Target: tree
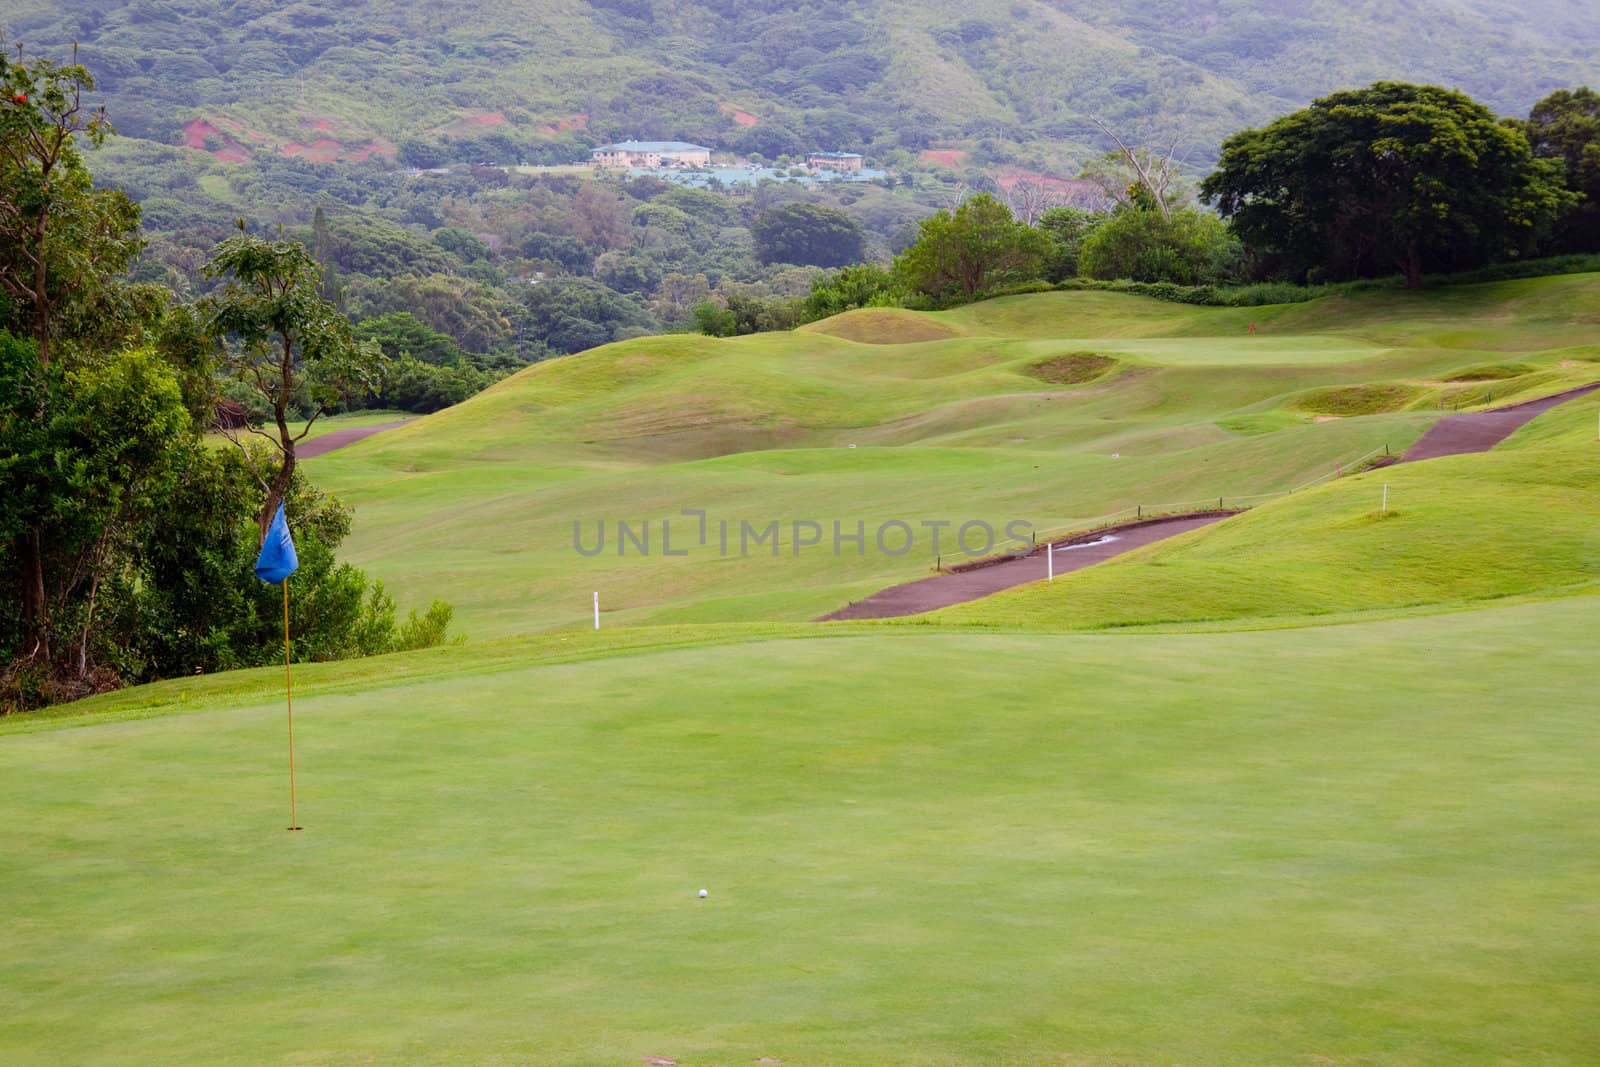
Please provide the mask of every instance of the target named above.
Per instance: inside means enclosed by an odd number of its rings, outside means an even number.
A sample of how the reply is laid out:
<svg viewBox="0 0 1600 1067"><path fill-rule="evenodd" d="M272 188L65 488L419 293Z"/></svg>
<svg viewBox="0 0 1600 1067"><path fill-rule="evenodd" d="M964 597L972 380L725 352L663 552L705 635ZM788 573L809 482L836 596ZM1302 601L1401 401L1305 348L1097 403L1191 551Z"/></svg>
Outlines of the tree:
<svg viewBox="0 0 1600 1067"><path fill-rule="evenodd" d="M1191 201L1191 195L1182 180L1182 162L1177 155L1179 142L1176 138L1162 153L1146 148L1131 148L1104 123L1095 123L1117 148L1088 163L1080 173L1080 179L1093 182L1109 200L1123 207L1141 207L1157 211L1169 219L1174 210Z"/></svg>
<svg viewBox="0 0 1600 1067"><path fill-rule="evenodd" d="M864 264L845 268L814 278L812 291L805 299L805 318L814 321L857 308L870 307L892 307L898 305L903 292L894 274L874 264Z"/></svg>
<svg viewBox="0 0 1600 1067"><path fill-rule="evenodd" d="M59 413L60 380L51 376L60 344L87 334L105 336L108 322L126 313L116 279L139 251L138 207L120 191L96 189L75 145L79 135L98 146L112 131L102 111L84 112L82 93L94 85L86 68L43 60L25 63L20 54L14 63L0 54L0 291L10 308L0 307L0 330L10 322L31 339L34 364L18 387L35 408L25 417L36 430L50 425ZM49 544L47 510L33 512L34 520L10 529L29 655L51 660L51 576L46 574L56 546ZM14 519L23 512L16 496L6 496L6 508Z"/></svg>
<svg viewBox="0 0 1600 1067"><path fill-rule="evenodd" d="M1121 210L1095 228L1082 240L1078 265L1080 273L1097 279L1122 279L1190 285L1214 284L1235 280L1236 266L1240 259L1239 243L1217 217L1188 208L1180 209L1167 216L1151 208L1133 208Z"/></svg>
<svg viewBox="0 0 1600 1067"><path fill-rule="evenodd" d="M788 263L806 266L840 267L862 262L866 257L866 237L862 226L853 217L837 209L806 203L788 203L765 210L750 226L757 254L763 264Z"/></svg>
<svg viewBox="0 0 1600 1067"><path fill-rule="evenodd" d="M207 277L224 280L220 292L207 299L209 332L223 341L224 369L254 390L270 409L275 426L271 434L253 425L250 430L272 442L278 453L275 471L256 474L267 495L257 519L263 537L287 490L296 468L296 444L308 434L318 417L348 398L381 389L384 356L376 344L355 340L348 320L319 292L321 274L307 249L298 242L266 240L243 233L220 244L204 269ZM312 410L298 433L289 427L289 407L298 387L308 396Z"/></svg>
<svg viewBox="0 0 1600 1067"><path fill-rule="evenodd" d="M953 213L943 210L920 223L918 240L895 259L895 272L909 289L940 300L958 297L971 300L976 294L1008 282L1040 277L1051 252L1050 240L1043 234L1016 221L1008 208L987 194L981 194L960 205Z"/></svg>
<svg viewBox="0 0 1600 1067"><path fill-rule="evenodd" d="M113 278L125 270L141 248L138 207L121 191L95 188L75 144L79 135L98 147L113 131L102 110L86 111L81 96L95 84L87 69L78 64L62 65L46 60L24 63L20 57L13 63L0 54L0 289L11 302L17 323L35 341L40 366L50 365L56 343L79 327L90 326Z"/></svg>
<svg viewBox="0 0 1600 1067"><path fill-rule="evenodd" d="M557 353L573 353L614 341L655 332L659 324L641 304L591 279L556 277L528 287L523 295L526 306L524 324L529 333Z"/></svg>
<svg viewBox="0 0 1600 1067"><path fill-rule="evenodd" d="M1080 254L1082 245L1095 228L1107 219L1105 214L1068 207L1054 207L1044 211L1035 226L1050 239L1053 247L1052 255L1046 267L1045 278L1050 281L1057 282L1077 276L1080 271Z"/></svg>
<svg viewBox="0 0 1600 1067"><path fill-rule="evenodd" d="M1419 286L1425 269L1460 269L1529 252L1571 197L1560 186L1559 163L1536 160L1523 133L1497 121L1487 109L1461 93L1433 86L1380 81L1369 88L1332 94L1259 130L1246 130L1225 141L1219 167L1202 185L1202 193L1217 205L1249 249L1283 274L1297 278L1354 278L1403 271L1410 287Z"/></svg>
<svg viewBox="0 0 1600 1067"><path fill-rule="evenodd" d="M1600 252L1600 94L1586 87L1573 90L1558 90L1536 104L1523 127L1536 158L1559 160L1563 167L1567 187L1581 198L1557 223L1553 250L1564 252Z"/></svg>

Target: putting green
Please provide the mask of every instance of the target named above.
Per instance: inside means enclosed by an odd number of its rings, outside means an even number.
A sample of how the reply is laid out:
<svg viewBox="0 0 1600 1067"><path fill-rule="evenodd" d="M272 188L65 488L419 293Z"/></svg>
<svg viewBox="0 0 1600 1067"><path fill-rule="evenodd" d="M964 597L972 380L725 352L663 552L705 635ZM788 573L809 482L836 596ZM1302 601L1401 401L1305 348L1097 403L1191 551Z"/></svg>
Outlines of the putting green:
<svg viewBox="0 0 1600 1067"><path fill-rule="evenodd" d="M490 671L305 696L296 715L303 834L285 834L282 710L263 671L241 707L0 738L1 988L0 1060L9 1063L635 1063L652 1054L686 1063L934 1063L1457 1064L1589 1062L1600 1035L1593 999L1600 876L1591 655L1570 637L1600 623L1600 599L1588 597L1472 613L1273 633L1098 637L951 632L721 645Z"/></svg>

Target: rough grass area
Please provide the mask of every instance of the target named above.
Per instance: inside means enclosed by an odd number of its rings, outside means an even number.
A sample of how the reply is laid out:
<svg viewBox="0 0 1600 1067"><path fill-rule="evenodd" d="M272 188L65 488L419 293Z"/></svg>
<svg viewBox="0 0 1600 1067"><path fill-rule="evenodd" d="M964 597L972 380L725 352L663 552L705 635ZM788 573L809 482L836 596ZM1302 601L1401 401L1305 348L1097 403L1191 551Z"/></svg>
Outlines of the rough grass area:
<svg viewBox="0 0 1600 1067"><path fill-rule="evenodd" d="M1450 375L1446 380L1452 382L1496 381L1516 378L1533 372L1535 368L1525 363L1503 363L1472 368Z"/></svg>
<svg viewBox="0 0 1600 1067"><path fill-rule="evenodd" d="M1600 597L1458 615L1273 633L1090 637L898 631L875 637L685 647L555 664L505 664L428 677L376 674L356 689L308 693L295 707L302 833L287 833L282 706L268 680L231 709L0 738L1 958L0 1063L535 1063L828 1064L1413 1064L1588 1063L1600 1037L1593 1001L1600 866L1590 645L1571 639L1600 623Z"/></svg>
<svg viewBox="0 0 1600 1067"><path fill-rule="evenodd" d="M1117 365L1117 360L1112 357L1092 352L1076 352L1049 358L1030 365L1027 372L1045 382L1058 385L1080 384L1094 380L1104 375Z"/></svg>
<svg viewBox="0 0 1600 1067"><path fill-rule="evenodd" d="M1368 415L1405 410L1425 391L1420 387L1398 383L1344 386L1321 389L1295 399L1292 406L1307 413L1344 417Z"/></svg>

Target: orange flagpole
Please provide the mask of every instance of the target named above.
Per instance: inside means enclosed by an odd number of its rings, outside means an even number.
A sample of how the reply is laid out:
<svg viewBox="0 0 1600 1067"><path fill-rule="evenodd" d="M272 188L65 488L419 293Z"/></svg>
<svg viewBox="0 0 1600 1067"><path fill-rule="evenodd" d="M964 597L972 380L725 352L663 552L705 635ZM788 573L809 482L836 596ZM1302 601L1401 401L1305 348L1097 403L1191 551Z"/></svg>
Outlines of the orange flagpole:
<svg viewBox="0 0 1600 1067"><path fill-rule="evenodd" d="M292 712L292 679L290 663L289 614L287 576L282 580L284 615L286 697L286 705L288 717L288 737L291 814L291 825L287 828L292 831L302 830L296 819L294 768Z"/></svg>

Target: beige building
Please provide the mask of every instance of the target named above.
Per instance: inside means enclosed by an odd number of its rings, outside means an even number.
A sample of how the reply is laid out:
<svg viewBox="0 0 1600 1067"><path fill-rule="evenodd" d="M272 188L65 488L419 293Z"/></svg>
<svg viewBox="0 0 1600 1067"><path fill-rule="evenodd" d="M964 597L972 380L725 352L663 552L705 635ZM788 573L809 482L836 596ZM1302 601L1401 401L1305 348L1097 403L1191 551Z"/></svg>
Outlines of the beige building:
<svg viewBox="0 0 1600 1067"><path fill-rule="evenodd" d="M806 166L819 169L831 169L843 171L858 172L862 170L864 161L863 156L855 153L829 152L809 153L805 158Z"/></svg>
<svg viewBox="0 0 1600 1067"><path fill-rule="evenodd" d="M684 142L667 141L663 142L628 141L596 148L592 152L592 163L602 167L656 169L666 167L693 167L709 165L711 149Z"/></svg>

